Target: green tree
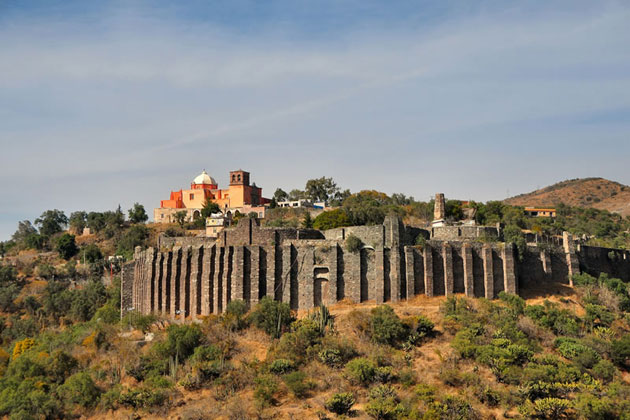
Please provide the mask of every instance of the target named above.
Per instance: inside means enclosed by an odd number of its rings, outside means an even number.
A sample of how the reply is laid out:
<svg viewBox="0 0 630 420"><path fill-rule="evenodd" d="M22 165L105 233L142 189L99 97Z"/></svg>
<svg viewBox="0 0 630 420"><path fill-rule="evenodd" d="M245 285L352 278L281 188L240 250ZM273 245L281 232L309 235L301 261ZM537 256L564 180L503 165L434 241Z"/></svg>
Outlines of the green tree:
<svg viewBox="0 0 630 420"><path fill-rule="evenodd" d="M87 263L95 263L103 259L103 256L99 247L95 244L90 244L83 248L83 255Z"/></svg>
<svg viewBox="0 0 630 420"><path fill-rule="evenodd" d="M305 192L307 197L314 202L326 202L334 197L339 191L337 185L332 178L320 177L322 178L312 179L308 180L305 187Z"/></svg>
<svg viewBox="0 0 630 420"><path fill-rule="evenodd" d="M142 223L146 222L148 220L148 216L146 213L144 206L136 202L131 209L128 210L128 214L130 222L135 224Z"/></svg>
<svg viewBox="0 0 630 420"><path fill-rule="evenodd" d="M69 234L65 233L57 239L56 249L60 255L63 259L67 260L71 258L78 253L79 250L76 244L74 235Z"/></svg>
<svg viewBox="0 0 630 420"><path fill-rule="evenodd" d="M524 257L527 247L527 243L524 235L520 227L516 225L510 225L505 228L503 232L504 239L506 242L513 243L517 247L519 260L522 261Z"/></svg>
<svg viewBox="0 0 630 420"><path fill-rule="evenodd" d="M306 229L314 228L313 227L313 220L311 216L310 212L307 211L304 216L303 220L302 221L302 227Z"/></svg>
<svg viewBox="0 0 630 420"><path fill-rule="evenodd" d="M66 215L61 211L56 209L54 210L48 210L42 213L40 217L35 220L35 224L39 226L39 230L41 235L49 237L55 234L63 231L65 227L68 223L68 219Z"/></svg>
<svg viewBox="0 0 630 420"><path fill-rule="evenodd" d="M70 214L68 221L69 226L72 230L78 234L82 234L83 230L87 225L87 213L84 211L77 211Z"/></svg>
<svg viewBox="0 0 630 420"><path fill-rule="evenodd" d="M18 222L18 227L16 231L12 236L12 238L17 244L21 246L25 246L27 238L31 235L38 234L37 229L33 226L29 220L26 220Z"/></svg>
<svg viewBox="0 0 630 420"><path fill-rule="evenodd" d="M288 197L288 195L285 191L280 188L277 188L272 198L276 200L276 202L280 202L287 201Z"/></svg>
<svg viewBox="0 0 630 420"><path fill-rule="evenodd" d="M201 215L203 220L205 225L205 219L211 216L211 214L215 214L221 212L219 205L208 198L205 202L203 207L201 210Z"/></svg>
<svg viewBox="0 0 630 420"><path fill-rule="evenodd" d="M331 229L339 227L349 226L352 224L350 219L347 213L344 209L336 209L332 210L326 211L318 215L313 221L313 226L315 229L324 230Z"/></svg>
<svg viewBox="0 0 630 420"><path fill-rule="evenodd" d="M182 229L186 221L186 211L179 211L174 214L175 221L179 224Z"/></svg>
<svg viewBox="0 0 630 420"><path fill-rule="evenodd" d="M125 256L126 258L130 258L134 251L136 246L144 246L146 240L149 236L149 232L147 228L143 225L135 225L130 228L125 233L118 242L117 250L117 254Z"/></svg>
<svg viewBox="0 0 630 420"><path fill-rule="evenodd" d="M304 191L297 189L293 189L288 193L288 197L287 197L289 201L296 201L302 199L306 199L307 197L306 193Z"/></svg>
<svg viewBox="0 0 630 420"><path fill-rule="evenodd" d="M252 312L250 316L253 325L260 329L261 329L274 338L280 337L282 333L292 321L290 308L288 304L276 301L267 296L266 296L261 299Z"/></svg>

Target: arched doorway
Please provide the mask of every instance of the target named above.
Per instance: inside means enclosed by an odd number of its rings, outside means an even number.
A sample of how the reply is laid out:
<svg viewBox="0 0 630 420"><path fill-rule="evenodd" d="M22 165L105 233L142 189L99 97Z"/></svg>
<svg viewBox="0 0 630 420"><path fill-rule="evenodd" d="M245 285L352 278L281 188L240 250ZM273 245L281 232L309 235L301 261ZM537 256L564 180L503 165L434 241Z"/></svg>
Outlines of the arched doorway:
<svg viewBox="0 0 630 420"><path fill-rule="evenodd" d="M201 215L199 211L197 210L196 209L193 213L193 220L195 221L199 219Z"/></svg>
<svg viewBox="0 0 630 420"><path fill-rule="evenodd" d="M328 300L329 275L329 271L328 267L315 267L314 269L313 302L314 306L325 305L329 303Z"/></svg>

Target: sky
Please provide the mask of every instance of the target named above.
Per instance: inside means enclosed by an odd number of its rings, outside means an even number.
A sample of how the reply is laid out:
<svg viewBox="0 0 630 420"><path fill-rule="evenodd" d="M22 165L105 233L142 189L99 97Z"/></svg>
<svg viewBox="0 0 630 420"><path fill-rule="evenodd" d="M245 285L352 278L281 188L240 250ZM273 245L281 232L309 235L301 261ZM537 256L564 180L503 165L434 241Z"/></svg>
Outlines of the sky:
<svg viewBox="0 0 630 420"><path fill-rule="evenodd" d="M174 190L186 187L204 169L226 187L229 170L246 169L267 198L277 189L303 188L306 180L327 175L343 188L404 193L422 201L441 191L451 198L482 201L501 199L567 179L598 176L630 185L630 2L626 1L389 0L165 1L58 1L0 0L0 241L9 239L20 220L34 220L46 209L101 211L142 203L149 213Z"/></svg>

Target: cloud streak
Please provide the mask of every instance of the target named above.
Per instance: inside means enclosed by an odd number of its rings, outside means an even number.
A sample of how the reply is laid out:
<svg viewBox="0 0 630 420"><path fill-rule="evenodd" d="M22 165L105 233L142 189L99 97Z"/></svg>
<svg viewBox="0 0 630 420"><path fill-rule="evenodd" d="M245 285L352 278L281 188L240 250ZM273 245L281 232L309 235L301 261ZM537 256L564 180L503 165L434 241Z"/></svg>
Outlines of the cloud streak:
<svg viewBox="0 0 630 420"><path fill-rule="evenodd" d="M480 2L477 8L456 2L451 12L423 10L405 17L410 5L379 19L378 7L354 19L345 31L332 26L353 8L342 8L339 16L308 24L307 28L276 23L292 17L289 10L248 32L239 23L166 16L144 3L133 9L112 7L99 19L49 13L33 18L15 12L0 25L0 133L0 180L3 196L12 198L0 203L0 239L13 233L19 214L32 219L47 208L104 209L120 203L125 207L138 200L150 209L172 190L186 184L203 167L224 183L226 172L239 166L248 169L270 195L276 187L299 188L309 176L334 176L341 185L354 189L375 188L390 192L404 192L423 198L439 190L453 197L483 199L502 198L509 187L513 194L569 177L600 175L630 184L623 160L630 150L627 139L630 117L630 52L624 43L630 38L630 7L620 2L590 4L545 2L541 11L501 8L501 2ZM615 149L615 153L604 153L601 144Z"/></svg>

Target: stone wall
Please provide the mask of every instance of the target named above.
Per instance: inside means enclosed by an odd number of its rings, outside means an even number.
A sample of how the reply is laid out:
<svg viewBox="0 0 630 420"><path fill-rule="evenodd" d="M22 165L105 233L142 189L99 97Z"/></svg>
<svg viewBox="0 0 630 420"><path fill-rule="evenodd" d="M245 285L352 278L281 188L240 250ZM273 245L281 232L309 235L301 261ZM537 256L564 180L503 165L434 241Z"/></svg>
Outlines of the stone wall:
<svg viewBox="0 0 630 420"><path fill-rule="evenodd" d="M501 233L499 229L495 227L481 226L435 226L430 228L430 236L432 239L452 241L460 241L468 239L469 240L479 238L492 238L496 239L500 237Z"/></svg>
<svg viewBox="0 0 630 420"><path fill-rule="evenodd" d="M230 300L243 299L250 307L266 296L288 303L293 310L305 310L321 304L330 304L345 299L355 302L395 302L419 295L431 296L461 294L472 297L495 298L500 292L517 293L522 289L543 287L550 282L570 283L570 275L582 271L595 275L605 273L630 281L630 252L575 245L570 235L565 234L561 245L529 246L520 259L516 248L511 244L465 240L458 233L452 240L430 239L421 246L414 245L418 234L428 236L428 232L404 226L396 217L387 217L383 225L341 228L321 232L313 230L260 228L252 221L244 220L235 228L227 229L222 239L214 243L158 249L136 250L134 261L123 266L121 293L122 314L133 309L145 314L154 313L174 318L194 318L224 311ZM352 252L345 249L345 240L352 233L365 243L362 249Z"/></svg>
<svg viewBox="0 0 630 420"><path fill-rule="evenodd" d="M169 237L162 234L158 236L157 243L157 248L160 250L165 249L169 249L175 247L191 247L205 245L212 245L215 241L215 239L204 236L187 236Z"/></svg>

